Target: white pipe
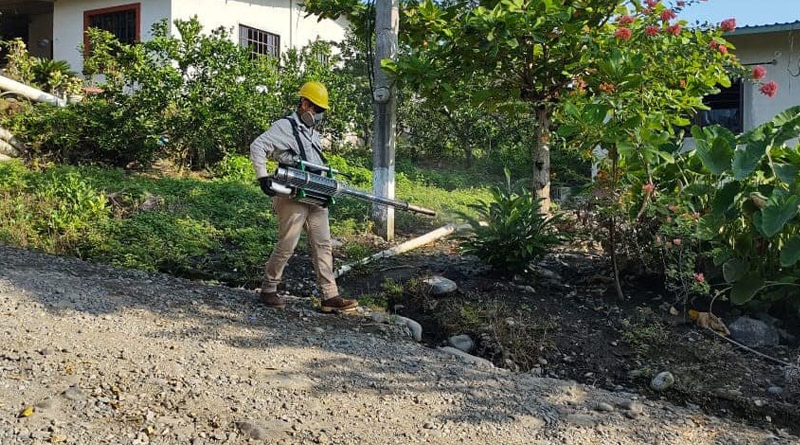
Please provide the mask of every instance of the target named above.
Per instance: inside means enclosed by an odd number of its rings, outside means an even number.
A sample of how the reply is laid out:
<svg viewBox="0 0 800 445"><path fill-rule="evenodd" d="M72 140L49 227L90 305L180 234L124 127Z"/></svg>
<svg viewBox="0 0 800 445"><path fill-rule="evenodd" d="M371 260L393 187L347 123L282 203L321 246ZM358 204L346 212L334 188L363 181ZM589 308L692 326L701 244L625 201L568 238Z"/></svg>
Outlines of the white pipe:
<svg viewBox="0 0 800 445"><path fill-rule="evenodd" d="M340 277L357 266L366 264L377 259L388 258L408 251L449 235L456 231L470 228L471 226L467 224L458 225L454 224L449 224L419 237L407 241L389 249L379 252L354 263L343 266L335 272L335 277Z"/></svg>
<svg viewBox="0 0 800 445"><path fill-rule="evenodd" d="M6 155L12 157L16 157L20 154L19 153L12 145L7 142L3 140L0 140L0 154Z"/></svg>
<svg viewBox="0 0 800 445"><path fill-rule="evenodd" d="M11 132L4 128L0 128L0 139L6 142L15 148L19 151L21 151L25 148L24 144L15 137Z"/></svg>
<svg viewBox="0 0 800 445"><path fill-rule="evenodd" d="M23 96L34 101L43 102L62 107L66 106L66 100L16 81L4 76L0 75L0 90L10 91Z"/></svg>

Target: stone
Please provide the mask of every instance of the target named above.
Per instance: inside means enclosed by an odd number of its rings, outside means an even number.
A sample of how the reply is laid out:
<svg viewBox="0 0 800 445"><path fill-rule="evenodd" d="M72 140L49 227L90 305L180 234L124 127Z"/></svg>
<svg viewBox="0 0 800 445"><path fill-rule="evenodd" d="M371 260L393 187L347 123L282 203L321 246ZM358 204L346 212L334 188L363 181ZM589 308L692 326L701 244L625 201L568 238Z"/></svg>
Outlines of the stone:
<svg viewBox="0 0 800 445"><path fill-rule="evenodd" d="M781 395L784 391L785 390L781 387L776 386L772 386L767 389L767 390L770 394L777 395Z"/></svg>
<svg viewBox="0 0 800 445"><path fill-rule="evenodd" d="M408 328L412 337L415 341L420 342L422 339L422 326L417 322L413 320L406 317L400 316L395 316L396 321L398 325L405 326Z"/></svg>
<svg viewBox="0 0 800 445"><path fill-rule="evenodd" d="M655 376L651 381L650 386L653 390L658 391L663 391L669 388L675 383L675 379L673 375L668 371L663 371Z"/></svg>
<svg viewBox="0 0 800 445"><path fill-rule="evenodd" d="M466 362L471 363L477 365L481 367L494 368L493 363L485 359L468 354L458 349L452 347L446 346L448 347L439 347L438 349L443 352L459 357Z"/></svg>
<svg viewBox="0 0 800 445"><path fill-rule="evenodd" d="M453 293L458 289L457 284L451 280L443 277L434 275L422 281L428 287L430 295L435 296L445 296Z"/></svg>
<svg viewBox="0 0 800 445"><path fill-rule="evenodd" d="M85 395L78 386L71 386L66 390L62 393L65 398L72 401L80 401L85 399Z"/></svg>
<svg viewBox="0 0 800 445"><path fill-rule="evenodd" d="M776 346L779 342L779 335L776 328L762 321L743 316L738 318L728 325L731 338L749 347Z"/></svg>
<svg viewBox="0 0 800 445"><path fill-rule="evenodd" d="M468 353L472 350L474 346L474 342L469 335L462 334L453 336L448 339L448 344L464 352Z"/></svg>
<svg viewBox="0 0 800 445"><path fill-rule="evenodd" d="M0 153L0 162L4 162L13 159L13 158L5 154Z"/></svg>
<svg viewBox="0 0 800 445"><path fill-rule="evenodd" d="M614 408L610 404L603 402L597 404L594 408L596 411L603 412L610 412L614 411Z"/></svg>
<svg viewBox="0 0 800 445"><path fill-rule="evenodd" d="M626 400L624 401L619 403L618 406L622 409L626 411L632 411L641 412L642 408L640 404L633 400Z"/></svg>

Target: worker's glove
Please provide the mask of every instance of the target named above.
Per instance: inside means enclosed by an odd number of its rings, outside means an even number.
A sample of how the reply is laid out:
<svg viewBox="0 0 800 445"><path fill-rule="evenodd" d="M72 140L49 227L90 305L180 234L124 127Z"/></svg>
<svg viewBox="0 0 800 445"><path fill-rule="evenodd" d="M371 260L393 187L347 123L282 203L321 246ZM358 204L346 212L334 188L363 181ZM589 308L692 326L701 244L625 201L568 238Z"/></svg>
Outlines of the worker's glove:
<svg viewBox="0 0 800 445"><path fill-rule="evenodd" d="M265 176L265 177L258 178L259 184L262 192L268 196L275 196L275 191L271 189L272 181L270 177Z"/></svg>

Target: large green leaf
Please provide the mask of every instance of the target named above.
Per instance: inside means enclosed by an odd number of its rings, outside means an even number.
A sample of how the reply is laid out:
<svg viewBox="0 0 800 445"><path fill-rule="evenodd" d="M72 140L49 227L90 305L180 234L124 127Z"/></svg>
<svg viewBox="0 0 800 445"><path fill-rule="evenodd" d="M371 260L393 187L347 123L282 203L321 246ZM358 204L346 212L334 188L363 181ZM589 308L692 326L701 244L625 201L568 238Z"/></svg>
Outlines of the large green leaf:
<svg viewBox="0 0 800 445"><path fill-rule="evenodd" d="M742 147L738 147L735 151L733 161L733 168L734 178L738 180L743 180L753 172L758 166L765 154L769 143L762 140L760 141L751 141Z"/></svg>
<svg viewBox="0 0 800 445"><path fill-rule="evenodd" d="M731 168L731 161L734 153L735 137L731 132L723 127L714 126L700 130L697 126L692 128L692 134L695 140L697 146L696 151L702 162L705 167L714 174L719 176Z"/></svg>
<svg viewBox="0 0 800 445"><path fill-rule="evenodd" d="M780 232L788 221L795 217L798 212L798 207L800 204L800 196L796 195L790 195L782 189L775 189L768 200L766 205L761 212L761 229L766 236L771 237Z"/></svg>
<svg viewBox="0 0 800 445"><path fill-rule="evenodd" d="M765 281L758 271L751 271L744 276L733 285L730 296L731 302L737 305L741 305L746 303L753 299L758 292L764 287Z"/></svg>
<svg viewBox="0 0 800 445"><path fill-rule="evenodd" d="M734 181L725 184L715 195L711 204L712 212L719 215L723 214L729 210L733 205L736 197L741 191L741 183Z"/></svg>
<svg viewBox="0 0 800 445"><path fill-rule="evenodd" d="M800 260L800 235L796 235L786 242L781 250L780 254L780 258L781 266L786 267L792 266Z"/></svg>
<svg viewBox="0 0 800 445"><path fill-rule="evenodd" d="M800 170L799 168L793 165L789 164L784 164L776 163L773 167L776 175L780 180L787 184L791 185L797 177L798 173Z"/></svg>
<svg viewBox="0 0 800 445"><path fill-rule="evenodd" d="M734 283L744 276L748 269L749 265L748 261L746 259L738 258L734 258L724 263L723 268L723 275L727 283Z"/></svg>

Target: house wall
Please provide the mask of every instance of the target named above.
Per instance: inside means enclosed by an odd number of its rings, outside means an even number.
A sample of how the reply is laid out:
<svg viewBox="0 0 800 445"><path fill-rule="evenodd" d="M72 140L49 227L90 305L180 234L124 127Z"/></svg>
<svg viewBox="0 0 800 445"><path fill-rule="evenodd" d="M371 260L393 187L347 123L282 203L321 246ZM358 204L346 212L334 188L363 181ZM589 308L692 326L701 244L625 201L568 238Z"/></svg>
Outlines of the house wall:
<svg viewBox="0 0 800 445"><path fill-rule="evenodd" d="M30 16L28 36L28 46L30 54L37 57L48 58L52 57L52 41L53 13L47 13L45 14L39 14Z"/></svg>
<svg viewBox="0 0 800 445"><path fill-rule="evenodd" d="M761 124L770 120L777 114L792 106L800 105L800 70L800 35L794 35L798 43L792 51L792 33L788 32L731 36L726 38L737 47L734 52L743 64L762 63L767 70L767 75L763 81L774 81L779 85L777 94L772 98L764 95L758 90L758 86L748 82L744 82L743 101L743 109L744 130L747 131ZM774 60L778 61L776 65L765 64Z"/></svg>
<svg viewBox="0 0 800 445"><path fill-rule="evenodd" d="M73 70L78 72L82 71L82 55L79 50L83 42L84 11L99 9L130 4L139 3L141 7L140 28L141 39L148 39L152 25L162 19L171 19L170 1L166 0L59 0L54 3L53 30L54 41L53 46L53 58L57 60L65 60L70 63Z"/></svg>
<svg viewBox="0 0 800 445"><path fill-rule="evenodd" d="M229 0L172 0L172 19L187 19L196 14L207 31L222 26L232 32L232 38L238 43L239 25L243 25L280 35L282 53L292 47L300 48L317 39L339 41L344 40L347 24L343 18L337 21L327 20L318 22L315 16L304 18L305 13L297 0L251 0L247 1Z"/></svg>

